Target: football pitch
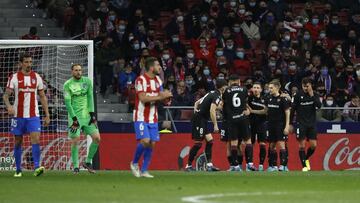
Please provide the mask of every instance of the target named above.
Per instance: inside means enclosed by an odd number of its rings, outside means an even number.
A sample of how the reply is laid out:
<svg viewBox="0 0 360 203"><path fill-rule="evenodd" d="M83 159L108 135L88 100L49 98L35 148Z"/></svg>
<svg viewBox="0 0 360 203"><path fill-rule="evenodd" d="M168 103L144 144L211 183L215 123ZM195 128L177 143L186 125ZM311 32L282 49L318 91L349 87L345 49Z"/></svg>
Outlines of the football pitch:
<svg viewBox="0 0 360 203"><path fill-rule="evenodd" d="M99 171L93 175L83 171L78 175L74 175L70 172L48 171L41 177L33 177L31 172L24 172L22 178L12 178L13 173L0 171L0 202L34 202L38 203L43 202L53 203L58 202L107 202L111 203L124 202L132 202L147 203L152 202L175 203L179 202L212 203L217 202L225 203L244 202L248 203L259 202L275 202L279 203L286 202L294 203L299 202L316 203L314 202L329 203L336 202L341 203L354 202L360 202L360 171L325 171L304 173L300 172L291 172L285 173L275 172L271 173L265 172L197 172L189 173L177 171L152 171L155 179L135 178L129 171Z"/></svg>

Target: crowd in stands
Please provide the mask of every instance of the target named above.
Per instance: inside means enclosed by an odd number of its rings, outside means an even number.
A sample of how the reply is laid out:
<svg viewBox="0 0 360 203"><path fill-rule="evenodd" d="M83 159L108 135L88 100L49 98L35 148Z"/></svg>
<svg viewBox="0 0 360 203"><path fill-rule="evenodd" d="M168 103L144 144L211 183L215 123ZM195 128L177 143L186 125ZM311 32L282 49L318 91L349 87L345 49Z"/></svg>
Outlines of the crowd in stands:
<svg viewBox="0 0 360 203"><path fill-rule="evenodd" d="M40 7L47 11L47 17L55 17L69 36L78 36L82 39L94 40L96 48L95 57L95 68L101 79L97 83L101 86L100 91L105 97L107 89L122 96L122 102L134 103L134 80L144 69L144 59L149 56L157 57L162 67L160 75L164 82L164 86L172 91L174 95L171 105L182 106L191 106L195 101L215 87L215 78L226 78L232 73L239 73L243 84L250 88L253 82L258 81L264 85L264 93L268 92L267 83L273 79L279 79L285 92L293 94L301 88L301 79L308 76L313 80L316 90L321 96L324 107L360 107L360 0L287 1L281 0L196 0L191 1L171 0L110 0L106 1L62 0L35 0ZM360 114L359 110L339 112L337 109L319 112L319 120L334 121L359 121ZM176 118L181 118L179 111L173 113Z"/></svg>

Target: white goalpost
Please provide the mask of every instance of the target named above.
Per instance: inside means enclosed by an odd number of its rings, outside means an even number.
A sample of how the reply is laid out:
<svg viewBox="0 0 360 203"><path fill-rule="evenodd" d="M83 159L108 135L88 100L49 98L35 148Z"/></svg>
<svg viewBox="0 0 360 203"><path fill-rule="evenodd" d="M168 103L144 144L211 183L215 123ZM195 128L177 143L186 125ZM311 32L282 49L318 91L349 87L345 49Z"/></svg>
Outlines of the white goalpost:
<svg viewBox="0 0 360 203"><path fill-rule="evenodd" d="M68 119L68 115L65 107L63 95L63 85L71 76L71 64L81 64L83 67L83 75L89 77L93 82L93 74L94 70L93 61L94 57L93 50L93 41L85 40L0 40L0 91L1 95L0 110L0 170L15 170L15 162L13 156L14 142L14 138L10 133L10 123L11 119L8 115L2 97L3 92L5 92L6 84L9 76L13 73L19 71L19 56L23 53L28 53L32 56L33 64L32 69L40 74L43 78L45 86L45 91L48 101L51 120L50 126L42 129L40 141L41 151L41 163L45 168L55 170L69 170L71 167L71 152L70 143L67 137ZM24 169L32 169L33 165L31 155L31 144L28 136L24 136L23 148L22 165ZM87 147L90 140L88 140L82 137L79 150L79 159L80 163L85 160L87 152ZM39 103L41 117L44 115ZM13 102L13 95L10 101Z"/></svg>

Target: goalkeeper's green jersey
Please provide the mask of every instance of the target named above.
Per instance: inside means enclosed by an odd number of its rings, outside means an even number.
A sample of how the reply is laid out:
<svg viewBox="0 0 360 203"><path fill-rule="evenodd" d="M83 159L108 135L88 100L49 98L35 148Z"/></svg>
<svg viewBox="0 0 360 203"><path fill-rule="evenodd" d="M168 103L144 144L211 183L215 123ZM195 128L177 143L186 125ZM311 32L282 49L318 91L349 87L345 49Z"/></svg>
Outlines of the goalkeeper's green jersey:
<svg viewBox="0 0 360 203"><path fill-rule="evenodd" d="M78 118L88 118L89 116L89 112L94 112L93 86L91 80L87 77L82 76L81 79L77 80L73 78L72 78L65 82L64 87L64 97L66 108L68 112L69 116L69 120L75 116Z"/></svg>

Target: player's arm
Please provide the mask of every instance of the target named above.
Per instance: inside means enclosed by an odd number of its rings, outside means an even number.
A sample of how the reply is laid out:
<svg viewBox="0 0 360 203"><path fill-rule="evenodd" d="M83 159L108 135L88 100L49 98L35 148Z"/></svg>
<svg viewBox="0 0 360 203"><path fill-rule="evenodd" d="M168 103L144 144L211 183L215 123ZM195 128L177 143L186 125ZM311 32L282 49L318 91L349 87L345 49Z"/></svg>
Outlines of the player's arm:
<svg viewBox="0 0 360 203"><path fill-rule="evenodd" d="M263 109L259 110L253 110L248 104L247 107L250 111L250 113L254 114L263 115L267 114L268 108L265 106Z"/></svg>
<svg viewBox="0 0 360 203"><path fill-rule="evenodd" d="M48 104L47 97L46 97L44 89L38 91L40 99L40 102L45 113L45 119L44 117L45 125L46 126L48 126L50 123L50 116L48 108Z"/></svg>
<svg viewBox="0 0 360 203"><path fill-rule="evenodd" d="M321 100L320 102L320 98L318 94L314 94L314 96L313 96L315 108L320 109L322 105Z"/></svg>
<svg viewBox="0 0 360 203"><path fill-rule="evenodd" d="M289 134L290 128L290 108L289 108L285 110L285 123L284 134L287 135Z"/></svg>
<svg viewBox="0 0 360 203"><path fill-rule="evenodd" d="M210 109L210 117L212 122L214 126L214 130L215 134L217 132L219 132L219 130L217 122L216 114L216 110L218 107L219 106L214 103L212 103Z"/></svg>
<svg viewBox="0 0 360 203"><path fill-rule="evenodd" d="M73 108L71 102L71 92L68 86L68 84L65 84L64 87L64 100L67 111L69 113L70 117L73 121L71 126L70 127L70 131L73 133L75 133L78 129L80 125L76 116Z"/></svg>
<svg viewBox="0 0 360 203"><path fill-rule="evenodd" d="M5 93L3 95L3 100L6 106L7 110L9 114L10 115L14 115L15 112L14 111L13 107L10 103L9 98L13 93L13 89L9 88L6 88Z"/></svg>
<svg viewBox="0 0 360 203"><path fill-rule="evenodd" d="M149 96L145 94L147 93L143 92L138 93L139 100L143 103L148 103L152 102L161 101L165 99L171 98L173 96L171 92L169 90L165 90L161 92L160 91L159 95L155 96Z"/></svg>
<svg viewBox="0 0 360 203"><path fill-rule="evenodd" d="M89 79L88 82L88 88L89 86L87 93L87 108L89 112L90 117L90 121L89 121L88 125L94 124L96 127L97 123L96 116L94 110L95 112L94 108L94 104L93 89L92 83Z"/></svg>
<svg viewBox="0 0 360 203"><path fill-rule="evenodd" d="M298 94L295 94L293 98L292 99L291 107L290 116L290 123L294 123L294 119L295 111L296 111L298 106L299 98Z"/></svg>

